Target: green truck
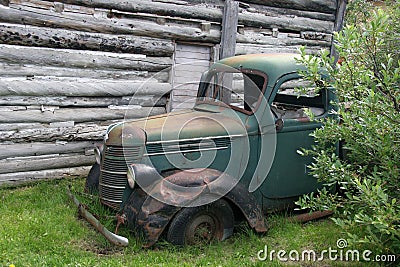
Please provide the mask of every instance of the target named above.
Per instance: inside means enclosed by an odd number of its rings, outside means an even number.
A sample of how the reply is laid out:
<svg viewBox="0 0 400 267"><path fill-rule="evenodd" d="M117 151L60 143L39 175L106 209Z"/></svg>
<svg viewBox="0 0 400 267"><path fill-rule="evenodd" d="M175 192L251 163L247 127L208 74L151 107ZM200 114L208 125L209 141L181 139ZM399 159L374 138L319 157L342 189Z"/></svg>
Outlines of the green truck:
<svg viewBox="0 0 400 267"><path fill-rule="evenodd" d="M193 108L115 124L109 127L105 136L104 145L96 149L96 161L86 181L86 190L97 193L102 203L116 210L118 222L145 238L145 246L152 246L163 234L169 242L178 245L187 245L214 240L223 240L232 235L234 227L238 222L245 221L257 232L266 232L265 217L268 211L287 208L301 195L315 191L322 186L316 179L309 175L307 166L311 163L311 159L296 152L301 148L308 148L315 142L309 134L322 125L309 117L323 118L331 116L335 99L334 90L327 89L315 94L311 86L306 93L299 93L298 87L308 88L298 72L305 68L297 63L295 54L258 54L238 56L224 59L212 65L202 77L199 85L196 102ZM82 215L114 244L128 245L127 239L107 231L71 194Z"/></svg>

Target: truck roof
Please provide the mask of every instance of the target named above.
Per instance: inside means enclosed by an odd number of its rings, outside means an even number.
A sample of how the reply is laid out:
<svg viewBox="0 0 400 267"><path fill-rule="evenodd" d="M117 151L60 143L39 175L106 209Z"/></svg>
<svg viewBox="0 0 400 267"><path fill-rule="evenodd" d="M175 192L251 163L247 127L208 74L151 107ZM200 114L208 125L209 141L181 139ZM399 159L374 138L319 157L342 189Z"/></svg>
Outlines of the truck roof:
<svg viewBox="0 0 400 267"><path fill-rule="evenodd" d="M242 68L245 69L253 69L261 71L267 74L270 82L275 81L284 74L297 72L305 67L296 62L295 58L300 58L300 54L278 53L275 54L252 54L236 56L227 58L221 60L216 64L223 64L238 69Z"/></svg>

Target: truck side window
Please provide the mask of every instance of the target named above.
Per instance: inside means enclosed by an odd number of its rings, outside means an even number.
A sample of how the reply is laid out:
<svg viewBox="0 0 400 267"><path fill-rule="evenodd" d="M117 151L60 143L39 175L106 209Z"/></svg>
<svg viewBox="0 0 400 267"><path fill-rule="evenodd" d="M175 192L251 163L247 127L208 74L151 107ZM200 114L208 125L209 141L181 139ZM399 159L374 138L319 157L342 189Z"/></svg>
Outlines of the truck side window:
<svg viewBox="0 0 400 267"><path fill-rule="evenodd" d="M247 73L236 73L233 75L233 79L231 95L231 105L243 109L247 111L254 111L258 102L258 100L263 89L264 81L265 81L264 77L255 74Z"/></svg>
<svg viewBox="0 0 400 267"><path fill-rule="evenodd" d="M326 94L322 91L318 93L315 93L314 88L307 82L301 79L295 79L293 80L289 80L283 83L280 87L271 106L272 112L279 117L285 119L308 118L308 117L305 111L308 109L310 111L317 117L323 115L326 110ZM300 93L298 88L306 88L305 92Z"/></svg>
<svg viewBox="0 0 400 267"><path fill-rule="evenodd" d="M210 101L218 102L219 101L229 105L235 109L240 111L249 113L254 112L257 106L264 89L266 86L266 76L258 73L252 73L255 71L247 70L232 72L219 72L211 73L208 78L200 84L200 90L201 94L199 96L209 100Z"/></svg>

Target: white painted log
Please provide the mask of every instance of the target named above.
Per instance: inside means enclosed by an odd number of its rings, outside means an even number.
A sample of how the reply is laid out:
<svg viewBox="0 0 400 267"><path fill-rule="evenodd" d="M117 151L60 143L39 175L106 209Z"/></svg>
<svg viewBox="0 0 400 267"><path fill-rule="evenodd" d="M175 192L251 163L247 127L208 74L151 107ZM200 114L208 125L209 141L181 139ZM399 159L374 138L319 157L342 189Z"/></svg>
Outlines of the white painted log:
<svg viewBox="0 0 400 267"><path fill-rule="evenodd" d="M197 19L213 21L221 21L222 17L222 8L214 5L194 5L190 3L194 1L187 1L185 5L179 3L168 1L131 1L115 0L111 1L103 0L61 0L60 2L96 8L112 9L129 12L144 13L148 13L173 17L178 17L192 19Z"/></svg>
<svg viewBox="0 0 400 267"><path fill-rule="evenodd" d="M1 125L7 125L9 128L0 131L0 142L12 142L16 143L39 142L66 141L99 141L103 140L107 127L113 123L109 121L103 124L87 123L82 123L74 125L70 127L51 127L47 125L34 123L30 124L29 123L17 124L0 124Z"/></svg>
<svg viewBox="0 0 400 267"><path fill-rule="evenodd" d="M144 36L156 38L171 39L191 41L204 41L217 43L220 37L220 33L218 29L211 29L210 32L203 32L201 29L201 23L198 21L198 27L188 26L176 23L172 23L161 25L156 22L145 20L143 15L141 19L130 19L108 18L104 15L97 16L80 14L69 12L64 12L58 13L54 11L40 7L35 7L17 4L10 5L10 8L6 8L0 5L0 17L2 22L21 24L28 24L36 26L44 26L54 28L62 28L81 31L106 33L117 34L130 34L138 36Z"/></svg>
<svg viewBox="0 0 400 267"><path fill-rule="evenodd" d="M109 34L84 32L61 29L55 29L25 25L7 24L2 24L0 27L0 42L6 44L20 45L41 47L60 48L83 50L105 51L112 52L133 53L157 56L172 56L174 49L172 41L153 38L133 36L131 35L119 35L117 36Z"/></svg>
<svg viewBox="0 0 400 267"><path fill-rule="evenodd" d="M45 170L49 169L66 168L92 165L95 161L95 159L91 154L90 156L75 154L68 154L64 155L51 155L31 157L12 159L8 159L0 160L0 174L9 173L30 171Z"/></svg>
<svg viewBox="0 0 400 267"><path fill-rule="evenodd" d="M91 167L89 166L85 166L81 167L77 167L54 169L36 171L18 172L0 174L0 185L6 185L4 184L14 185L29 182L40 180L49 179L58 179L66 177L85 177L88 173Z"/></svg>
<svg viewBox="0 0 400 267"><path fill-rule="evenodd" d="M331 41L321 40L312 40L300 38L300 34L293 35L286 33L279 33L276 39L272 36L272 32L267 30L250 28L245 28L242 33L237 34L237 43L244 43L262 45L285 46L316 46L331 47Z"/></svg>
<svg viewBox="0 0 400 267"><path fill-rule="evenodd" d="M145 107L162 107L166 105L166 97L160 96L147 96L137 95L133 97L126 96L128 97L71 97L61 96L57 97L23 96L0 96L0 105L25 106L27 110L28 106L39 107L43 105L47 106L72 107L107 107L111 105L139 105Z"/></svg>
<svg viewBox="0 0 400 267"><path fill-rule="evenodd" d="M139 118L165 113L165 108L161 107L153 107L130 106L130 110L122 109L96 108L63 108L52 111L29 110L19 111L0 111L0 123L7 123L40 122L44 123L55 122L62 122L67 121L84 122L112 120L128 118L127 119Z"/></svg>
<svg viewBox="0 0 400 267"><path fill-rule="evenodd" d="M79 79L75 81L66 82L62 81L44 80L41 81L11 78L0 80L0 96L8 96L12 95L21 96L72 96L70 97L83 96L93 97L102 96L132 96L139 95L144 96L155 95L159 96L167 94L171 89L171 85L167 83L149 82L117 80L118 81L108 80L101 80Z"/></svg>
<svg viewBox="0 0 400 267"><path fill-rule="evenodd" d="M290 14L284 14L283 12L277 16L256 12L248 12L243 8L239 14L239 23L247 27L266 28L271 28L276 27L281 29L297 31L307 31L314 30L324 32L331 32L334 22L332 19L326 20L321 19L317 19L300 15L298 16ZM115 12L116 16L123 16L124 13ZM130 15L135 17L135 14ZM218 18L218 23L220 20Z"/></svg>
<svg viewBox="0 0 400 267"><path fill-rule="evenodd" d="M45 142L24 143L8 144L4 144L0 143L0 160L4 159L17 157L36 156L50 154L59 154L78 153L85 154L86 150L94 148L96 144L100 144L100 142L91 142L87 141L79 142L62 142L58 141L53 143Z"/></svg>
<svg viewBox="0 0 400 267"><path fill-rule="evenodd" d="M208 7L217 7L222 8L222 7L224 4L224 0L189 0L185 1L179 0L171 0L173 1L167 0L144 0L140 2L156 2L173 3L180 4L180 5L185 3L185 5L192 4L190 5L199 4L205 5Z"/></svg>
<svg viewBox="0 0 400 267"><path fill-rule="evenodd" d="M0 45L0 61L12 64L29 64L66 67L82 68L105 69L114 69L154 71L158 71L170 67L172 63L171 59L168 57L147 57L142 55L101 52L82 51L78 50L28 47L13 45Z"/></svg>
<svg viewBox="0 0 400 267"><path fill-rule="evenodd" d="M287 16L293 16L302 17L320 20L329 21L335 21L335 16L334 12L326 13L319 12L313 11L308 11L296 9L292 7L289 8L281 6L273 7L269 5L265 5L265 2L261 4L245 4L241 2L243 9L249 12L253 13L257 13L272 17L277 17L282 15Z"/></svg>
<svg viewBox="0 0 400 267"><path fill-rule="evenodd" d="M128 12L149 13L153 14L192 19L198 19L217 22L222 22L222 10L225 1L210 1L207 4L205 0L197 1L186 1L186 4L184 5L169 1L133 1L115 0L111 1L103 0L61 0L61 2L77 5L81 5L94 8L114 9ZM303 16L307 17L334 21L334 15L333 15L335 9L334 0L330 0L327 4L319 0L321 4L311 3L305 0L285 1L277 5L275 1L251 1L243 1L241 2L258 3L260 5L248 5L258 11L264 9L274 13L271 15L288 15ZM325 12L325 14L316 12L318 10ZM307 9L314 12L306 12Z"/></svg>
<svg viewBox="0 0 400 267"><path fill-rule="evenodd" d="M275 28L288 30L299 31L314 31L330 33L332 32L334 25L334 21L327 21L295 16L284 15L276 16L278 17L266 16L265 14L255 13L244 11L239 14L239 23L245 25L246 27L250 27Z"/></svg>
<svg viewBox="0 0 400 267"><path fill-rule="evenodd" d="M8 131L26 129L37 129L46 128L45 125L44 125L40 123L1 123L0 126L0 131Z"/></svg>
<svg viewBox="0 0 400 267"><path fill-rule="evenodd" d="M275 7L279 7L291 9L296 9L300 10L313 11L333 14L336 9L336 0L242 0L242 2L248 3L252 3L269 6Z"/></svg>
<svg viewBox="0 0 400 267"><path fill-rule="evenodd" d="M236 47L236 55L252 54L263 53L299 53L299 46L285 46L263 45L259 45L251 44L239 43ZM309 54L315 54L323 48L324 47L316 46L308 46L305 51Z"/></svg>
<svg viewBox="0 0 400 267"><path fill-rule="evenodd" d="M112 120L108 121L94 121L86 124L84 123L77 123L76 125L74 121L55 122L47 123L1 123L0 126L0 131L19 131L25 129L35 130L42 129L50 129L50 131L56 131L56 128L61 128L76 127L78 126L82 128L87 127L92 128L94 124L95 125L100 126L107 126L120 121L121 120ZM1 143L1 140L6 141L6 139L1 139L0 141ZM47 131L46 134L50 134ZM85 131L79 130L83 132Z"/></svg>
<svg viewBox="0 0 400 267"><path fill-rule="evenodd" d="M36 79L54 79L67 77L68 78L74 77L75 78L110 79L116 80L121 79L143 81L149 79L155 80L161 82L168 82L169 78L169 72L167 68L166 71L152 72L148 71L120 70L116 69L104 70L95 68L91 69L90 68L84 69L80 68L60 67L43 66L39 65L27 64L9 64L0 62L0 77L24 77L29 80Z"/></svg>

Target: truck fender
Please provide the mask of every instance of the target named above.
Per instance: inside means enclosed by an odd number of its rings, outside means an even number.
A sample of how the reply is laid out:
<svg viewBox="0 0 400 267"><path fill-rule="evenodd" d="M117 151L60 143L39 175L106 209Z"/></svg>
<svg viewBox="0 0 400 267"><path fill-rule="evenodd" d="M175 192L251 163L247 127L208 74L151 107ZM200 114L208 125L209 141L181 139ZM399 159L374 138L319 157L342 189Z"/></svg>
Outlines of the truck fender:
<svg viewBox="0 0 400 267"><path fill-rule="evenodd" d="M242 184L238 183L226 194L221 194L227 186L232 186L233 177L214 169L198 169L184 170L173 174L162 179L156 178L160 176L156 170L149 166L141 164L135 164L131 166L134 168L136 179L141 179L146 178L146 193L141 189L135 189L126 202L122 211L127 220L128 227L136 232L140 232L146 240L144 246L148 247L154 244L177 212L186 206L196 206L196 202L200 201L213 195L215 199L222 198L226 199L242 212L251 227L258 232L263 232L267 231L261 210L257 204L256 200ZM186 190L170 190L170 184L178 185L188 189ZM216 179L223 177L223 179Z"/></svg>
<svg viewBox="0 0 400 267"><path fill-rule="evenodd" d="M255 198L248 190L243 184L237 184L224 198L229 200L239 209L246 219L251 228L253 228L256 232L263 233L267 231L267 227L264 218L264 216L261 209L257 203Z"/></svg>

